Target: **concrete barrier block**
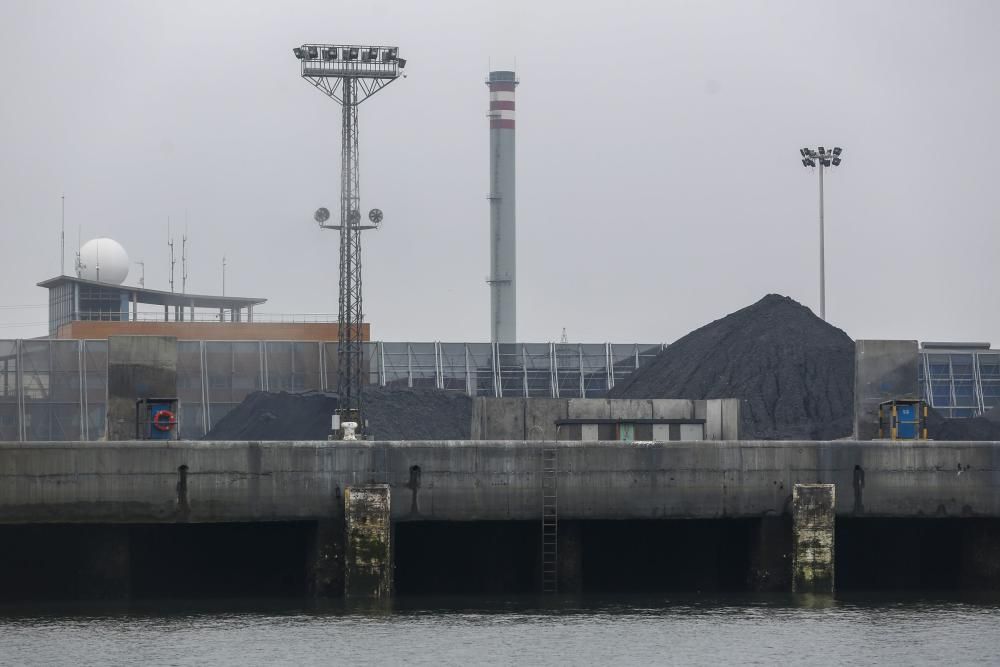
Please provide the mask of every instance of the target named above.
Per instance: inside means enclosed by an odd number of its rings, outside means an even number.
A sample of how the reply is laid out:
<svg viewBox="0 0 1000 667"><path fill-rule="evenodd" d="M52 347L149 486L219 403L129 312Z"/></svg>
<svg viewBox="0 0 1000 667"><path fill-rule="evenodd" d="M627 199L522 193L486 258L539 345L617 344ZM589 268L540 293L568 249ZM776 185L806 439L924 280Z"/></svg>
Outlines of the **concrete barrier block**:
<svg viewBox="0 0 1000 667"><path fill-rule="evenodd" d="M652 419L695 419L695 412L694 401L682 399L651 399Z"/></svg>
<svg viewBox="0 0 1000 667"><path fill-rule="evenodd" d="M589 418L608 419L612 417L611 405L609 399L569 399L568 408L568 418L573 419L584 419Z"/></svg>

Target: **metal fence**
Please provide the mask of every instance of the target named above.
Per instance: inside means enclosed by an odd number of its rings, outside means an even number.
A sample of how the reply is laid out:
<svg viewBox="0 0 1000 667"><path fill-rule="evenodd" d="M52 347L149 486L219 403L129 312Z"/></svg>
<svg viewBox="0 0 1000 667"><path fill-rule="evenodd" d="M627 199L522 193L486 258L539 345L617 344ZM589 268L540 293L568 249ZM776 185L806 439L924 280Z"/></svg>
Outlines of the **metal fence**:
<svg viewBox="0 0 1000 667"><path fill-rule="evenodd" d="M375 342L364 344L369 383L392 387L427 387L462 392L472 396L597 398L605 396L613 386L664 349L662 344L629 344ZM105 435L108 342L101 340L33 340L0 340L0 441L97 440ZM181 438L200 438L251 392L259 390L278 391L333 390L336 382L336 342L178 341L178 395L181 405ZM919 382L924 397L947 416L963 417L977 415L1000 403L1000 351L922 351Z"/></svg>
<svg viewBox="0 0 1000 667"><path fill-rule="evenodd" d="M374 342L364 344L368 383L393 387L430 387L461 392L474 396L499 396L604 397L612 386L662 350L662 345L621 344ZM105 432L107 389L107 342L102 340L0 340L0 441L99 440ZM252 391L277 391L333 390L336 384L336 342L178 341L177 379L182 438L200 438Z"/></svg>
<svg viewBox="0 0 1000 667"><path fill-rule="evenodd" d="M981 351L964 350L960 351L938 350L922 351L919 372L919 379L922 395L933 407L947 417L969 417L982 414L1000 403L1000 352L991 350Z"/></svg>

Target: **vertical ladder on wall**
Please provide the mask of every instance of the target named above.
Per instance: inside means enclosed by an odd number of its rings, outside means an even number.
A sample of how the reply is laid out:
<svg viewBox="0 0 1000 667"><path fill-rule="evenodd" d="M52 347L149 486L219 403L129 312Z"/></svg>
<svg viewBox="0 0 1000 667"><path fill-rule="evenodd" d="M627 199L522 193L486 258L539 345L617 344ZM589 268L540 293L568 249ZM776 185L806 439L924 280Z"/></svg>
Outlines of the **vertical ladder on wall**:
<svg viewBox="0 0 1000 667"><path fill-rule="evenodd" d="M542 449L542 593L557 593L558 537L557 480L557 451L553 449Z"/></svg>

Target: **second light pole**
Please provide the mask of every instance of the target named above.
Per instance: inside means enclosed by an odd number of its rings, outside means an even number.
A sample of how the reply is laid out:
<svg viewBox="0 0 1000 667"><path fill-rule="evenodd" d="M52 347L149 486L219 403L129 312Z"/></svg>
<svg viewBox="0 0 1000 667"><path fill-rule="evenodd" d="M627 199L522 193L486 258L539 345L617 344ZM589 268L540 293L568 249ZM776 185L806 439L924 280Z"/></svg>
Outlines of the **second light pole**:
<svg viewBox="0 0 1000 667"><path fill-rule="evenodd" d="M842 149L836 146L829 153L822 145L815 149L807 148L800 149L803 167L819 167L819 216L820 280L820 316L825 322L825 242L824 219L824 169L841 164Z"/></svg>

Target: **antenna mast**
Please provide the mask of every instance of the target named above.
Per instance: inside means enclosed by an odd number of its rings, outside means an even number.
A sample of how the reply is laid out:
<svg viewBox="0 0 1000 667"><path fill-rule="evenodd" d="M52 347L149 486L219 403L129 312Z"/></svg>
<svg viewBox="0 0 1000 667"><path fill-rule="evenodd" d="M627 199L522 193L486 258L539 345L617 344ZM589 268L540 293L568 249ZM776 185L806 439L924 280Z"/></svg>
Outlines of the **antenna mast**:
<svg viewBox="0 0 1000 667"><path fill-rule="evenodd" d="M61 196L62 203L61 233L60 267L60 275L65 275L65 194Z"/></svg>
<svg viewBox="0 0 1000 667"><path fill-rule="evenodd" d="M186 293L186 283L188 276L187 267L186 246L187 236L186 233L182 235L182 293Z"/></svg>
<svg viewBox="0 0 1000 667"><path fill-rule="evenodd" d="M225 296L226 272L227 261L225 255L224 255L222 259L222 296Z"/></svg>
<svg viewBox="0 0 1000 667"><path fill-rule="evenodd" d="M141 272L139 283L140 288L145 286L145 265L144 261L140 261L133 262L137 265L140 266Z"/></svg>
<svg viewBox="0 0 1000 667"><path fill-rule="evenodd" d="M82 278L82 270L86 267L82 262L81 256L82 234L82 226L78 225L78 248L75 257L75 269L77 278Z"/></svg>
<svg viewBox="0 0 1000 667"><path fill-rule="evenodd" d="M174 244L170 229L170 220L168 215L168 244L170 255L170 276L169 281L170 287L170 291L174 293L174 269L175 265Z"/></svg>

